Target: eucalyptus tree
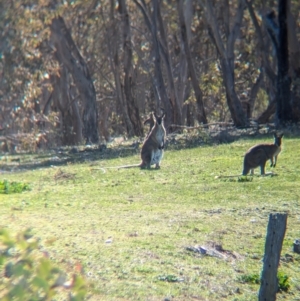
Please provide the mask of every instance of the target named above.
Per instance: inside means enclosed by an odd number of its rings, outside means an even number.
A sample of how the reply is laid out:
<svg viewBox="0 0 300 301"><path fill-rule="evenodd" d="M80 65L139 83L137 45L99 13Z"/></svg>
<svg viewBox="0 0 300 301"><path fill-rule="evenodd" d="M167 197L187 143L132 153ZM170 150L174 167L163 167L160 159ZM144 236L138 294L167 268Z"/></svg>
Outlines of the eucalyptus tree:
<svg viewBox="0 0 300 301"><path fill-rule="evenodd" d="M184 52L186 56L187 63L189 70L189 75L191 79L192 85L195 92L196 102L198 106L199 110L199 119L198 121L203 123L205 124L207 123L207 119L204 107L203 101L202 92L199 86L199 83L197 78L192 56L188 39L188 33L186 25L186 21L184 13L183 0L178 0L178 5L179 23L183 45Z"/></svg>
<svg viewBox="0 0 300 301"><path fill-rule="evenodd" d="M262 3L250 1L246 1L251 18L254 25L259 47L259 55L262 59L262 66L266 77L263 88L267 90L270 101L267 108L258 119L258 122L263 123L269 120L270 117L276 113L278 124L284 123L288 120L297 123L300 119L300 86L299 82L300 70L299 56L300 52L300 44L297 35L299 28L299 23L297 24L295 17L298 13L300 6L298 1L265 1ZM279 12L281 16L279 19Z"/></svg>
<svg viewBox="0 0 300 301"><path fill-rule="evenodd" d="M205 1L199 0L198 1L204 11L206 20L213 42L215 45L219 55L219 59L222 72L223 80L226 91L226 96L227 102L233 121L236 126L247 126L247 120L246 115L242 107L241 102L236 92L235 87L234 63L235 59L234 47L236 41L239 36L245 7L245 0L239 0L236 8L235 9L234 21L232 26L230 20L231 16L229 10L231 8L227 0L225 4L226 11L224 11L223 18L224 23L223 26L224 30L222 33L215 15L213 4L210 0Z"/></svg>

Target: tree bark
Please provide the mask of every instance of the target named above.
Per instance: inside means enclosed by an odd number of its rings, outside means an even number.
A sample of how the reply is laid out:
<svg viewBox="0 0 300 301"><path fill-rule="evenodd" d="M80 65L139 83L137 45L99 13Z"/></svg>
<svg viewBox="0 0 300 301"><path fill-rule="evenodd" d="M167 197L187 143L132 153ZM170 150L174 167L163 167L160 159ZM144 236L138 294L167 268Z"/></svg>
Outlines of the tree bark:
<svg viewBox="0 0 300 301"><path fill-rule="evenodd" d="M54 77L54 87L53 94L54 104L58 109L60 113L61 117L61 139L62 145L75 145L80 143L82 138L81 133L82 130L80 116L78 116L78 111L76 111L76 101L72 101L69 91L68 72L64 66L60 66L59 74ZM80 131L80 133L77 132Z"/></svg>
<svg viewBox="0 0 300 301"><path fill-rule="evenodd" d="M237 38L239 34L242 22L243 14L245 6L244 0L239 0L237 12L234 20L232 29L229 31L229 35L227 37L226 48L222 40L220 31L217 20L214 13L212 2L209 0L206 1L206 5L203 4L201 0L197 0L205 11L207 23L211 32L213 39L215 45L220 57L220 61L224 84L225 85L227 102L233 121L236 126L247 126L247 119L238 96L235 90L234 65L234 45Z"/></svg>
<svg viewBox="0 0 300 301"><path fill-rule="evenodd" d="M122 22L123 43L124 57L124 86L125 102L127 106L128 110L128 114L130 119L133 126L133 134L137 136L143 136L143 129L140 117L139 107L136 103L135 99L132 92L134 86L135 78L132 65L132 47L131 36L130 23L129 16L125 0L120 0L118 9L121 16Z"/></svg>
<svg viewBox="0 0 300 301"><path fill-rule="evenodd" d="M186 117L187 125L194 125L194 116L192 111L193 103L184 103L187 98L187 93L188 95L190 89L188 79L188 72L186 55L184 49L184 43L182 39L182 35L179 35L179 44L178 46L180 50L179 61L179 73L177 82L176 87L177 85L177 93L179 102L182 108L182 120L183 124ZM192 36L191 31L191 25L193 17L193 0L186 0L183 4L184 16L186 28L187 40L190 46L191 36Z"/></svg>
<svg viewBox="0 0 300 301"><path fill-rule="evenodd" d="M112 24L111 27L111 34L107 37L108 41L108 46L110 50L110 54L109 58L110 58L111 67L114 77L116 89L116 94L117 102L119 107L122 112L122 118L124 122L127 132L129 136L134 136L134 131L132 123L130 119L122 87L121 80L120 70L119 53L118 48L119 50L119 40L118 38L119 34L116 19L114 14L115 6L115 0L110 0L110 16Z"/></svg>
<svg viewBox="0 0 300 301"><path fill-rule="evenodd" d="M160 110L161 107L163 107L166 113L165 124L166 128L168 129L174 118L173 110L171 102L168 96L166 87L164 82L161 59L162 47L157 33L158 17L158 5L157 0L152 0L153 10L151 19L146 10L146 4L144 0L141 0L142 3L136 0L133 0L142 13L144 17L146 25L151 34L154 54L154 87L155 93L153 94L157 97L156 104L156 110Z"/></svg>
<svg viewBox="0 0 300 301"><path fill-rule="evenodd" d="M80 95L80 97L84 104L84 108L82 117L83 125L83 133L86 143L99 143L98 124L98 114L96 104L96 94L93 82L90 76L88 68L84 60L78 50L62 17L57 17L53 19L50 27L51 31L51 41L54 46L56 56L60 64L63 64L68 70L72 76Z"/></svg>
<svg viewBox="0 0 300 301"><path fill-rule="evenodd" d="M286 229L287 218L287 214L278 214L270 214L265 245L265 253L263 263L263 269L261 279L261 284L259 292L259 301L276 301L276 294L278 291L278 284L277 273L283 241Z"/></svg>
<svg viewBox="0 0 300 301"><path fill-rule="evenodd" d="M162 16L161 15L160 5L155 4L157 5L157 13L158 21L160 36L160 42L159 44L160 48L160 52L162 55L166 67L168 84L169 90L170 100L172 107L172 122L181 125L182 123L182 103L180 103L175 85L173 73L172 62L170 54L168 45L167 36Z"/></svg>
<svg viewBox="0 0 300 301"><path fill-rule="evenodd" d="M278 71L277 80L277 111L276 109L277 121L278 123L283 125L288 122L292 121L291 92L290 94L291 80L288 74L289 68L288 38L287 15L288 7L287 0L279 0L278 9L279 32L278 41L277 64Z"/></svg>
<svg viewBox="0 0 300 301"><path fill-rule="evenodd" d="M192 56L189 45L188 40L186 25L184 16L183 1L184 0L178 0L178 7L179 19L181 35L183 42L184 46L184 50L186 55L187 62L189 70L189 73L195 94L199 115L198 121L201 123L205 124L207 123L207 119L203 103L202 96L202 92L199 86L192 58Z"/></svg>
<svg viewBox="0 0 300 301"><path fill-rule="evenodd" d="M261 72L259 77L257 81L252 88L251 93L251 102L255 93L256 95L258 91L258 87L263 79L263 73L269 80L269 94L268 92L269 98L269 104L266 110L258 117L256 121L260 123L264 123L268 122L269 118L275 113L276 109L276 103L273 93L276 89L276 74L272 68L269 58L269 50L265 41L264 40L264 34L255 14L251 0L247 0L246 2L251 19L256 31L256 35L258 40L258 46L262 59ZM253 111L254 103L249 106L251 107L250 111Z"/></svg>
<svg viewBox="0 0 300 301"><path fill-rule="evenodd" d="M299 61L300 53L300 44L297 37L297 25L294 17L291 12L291 2L292 1L288 0L288 14L287 12L288 31L289 53L290 70L289 73L291 76L291 96L292 116L293 122L300 122L300 59Z"/></svg>
<svg viewBox="0 0 300 301"><path fill-rule="evenodd" d="M254 109L255 103L257 96L258 93L260 88L263 81L263 72L261 68L259 75L256 80L251 89L249 103L249 115L246 117L251 118L252 118L253 111Z"/></svg>

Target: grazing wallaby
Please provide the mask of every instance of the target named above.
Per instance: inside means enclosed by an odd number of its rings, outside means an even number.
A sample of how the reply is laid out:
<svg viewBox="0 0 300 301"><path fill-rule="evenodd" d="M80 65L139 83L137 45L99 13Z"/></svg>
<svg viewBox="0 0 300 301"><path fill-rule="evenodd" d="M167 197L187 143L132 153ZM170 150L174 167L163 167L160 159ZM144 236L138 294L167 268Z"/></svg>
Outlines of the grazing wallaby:
<svg viewBox="0 0 300 301"><path fill-rule="evenodd" d="M150 132L146 138L142 146L141 155L142 162L139 164L121 166L113 167L105 167L108 168L118 168L116 169L125 168L131 168L135 167L148 168L155 164L155 168L159 170L161 160L162 160L165 142L166 132L163 121L164 121L165 113L161 116L157 116L153 111L150 118L155 122ZM105 171L105 168L101 168L99 169ZM92 168L95 170L100 168Z"/></svg>
<svg viewBox="0 0 300 301"><path fill-rule="evenodd" d="M260 167L261 171L261 175L265 175L265 164L269 159L271 163L270 167L275 167L277 162L277 157L281 150L281 141L284 134L278 135L274 132L274 144L259 144L252 147L247 151L244 157L243 175L247 175L251 170L251 174L254 174L254 168Z"/></svg>

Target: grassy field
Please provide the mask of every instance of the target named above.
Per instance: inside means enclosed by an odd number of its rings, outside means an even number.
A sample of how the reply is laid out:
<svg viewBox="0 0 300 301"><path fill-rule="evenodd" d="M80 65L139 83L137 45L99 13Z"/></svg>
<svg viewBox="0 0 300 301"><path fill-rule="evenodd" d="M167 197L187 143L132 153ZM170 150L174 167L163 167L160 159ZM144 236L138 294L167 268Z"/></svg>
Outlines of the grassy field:
<svg viewBox="0 0 300 301"><path fill-rule="evenodd" d="M32 190L13 194L0 194L0 227L9 228L13 234L31 227L36 237L40 237L43 248L48 251L53 262L71 274L78 263L82 264L92 300L233 300L246 301L257 300L259 285L246 280L261 272L267 224L270 212L288 212L288 224L281 255L280 270L289 277L291 286L288 292L279 293L276 300L300 300L300 255L292 252L293 241L300 237L300 195L299 176L300 162L299 158L300 140L292 137L283 137L283 149L274 172L276 176L254 176L252 181L240 181L236 178L216 178L216 176L241 174L243 155L249 147L263 140L242 139L232 143L188 148L166 149L160 170L120 169L105 169L112 166L139 163L139 154L104 160L83 160L58 166L51 166L0 174L1 180L16 181L29 184ZM210 250L217 247L217 256L203 255L193 251L194 246L204 246ZM10 164L11 157L1 157L2 167ZM21 162L31 160L30 156L19 157ZM263 141L272 142L271 134ZM101 166L106 170L92 170ZM271 171L268 163L266 171Z"/></svg>

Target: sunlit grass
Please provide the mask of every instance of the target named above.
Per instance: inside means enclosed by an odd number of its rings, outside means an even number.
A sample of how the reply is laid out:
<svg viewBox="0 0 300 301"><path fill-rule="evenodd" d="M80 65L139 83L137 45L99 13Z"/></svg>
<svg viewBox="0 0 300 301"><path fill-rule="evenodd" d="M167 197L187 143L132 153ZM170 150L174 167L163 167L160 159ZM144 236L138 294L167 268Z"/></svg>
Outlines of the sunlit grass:
<svg viewBox="0 0 300 301"><path fill-rule="evenodd" d="M29 184L31 190L16 194L0 195L0 227L6 227L15 232L31 227L53 260L68 271L72 271L78 261L84 266L85 276L89 283L92 300L160 300L173 297L177 300L257 300L258 284L244 283L238 280L261 272L268 215L275 212L288 212L288 225L283 246L282 257L288 254L293 255L293 261L281 261L280 269L291 279L291 287L287 293L278 294L277 300L295 300L300 298L299 255L292 252L293 241L299 237L300 215L299 201L300 195L298 170L300 166L299 153L300 143L298 139L283 138L284 147L274 170L267 166L266 172L273 171L277 176L260 177L255 175L252 181L238 181L238 177L230 178L215 178L221 175L239 175L242 171L242 157L245 151L260 140L240 140L235 143L176 150L166 149L160 170L121 169L104 169L112 166L140 163L138 155L93 162L88 161L1 175L1 179ZM213 243L221 244L223 249L234 255L222 259L194 253L186 249L196 245L207 246ZM97 170L91 170L96 167L105 168Z"/></svg>

